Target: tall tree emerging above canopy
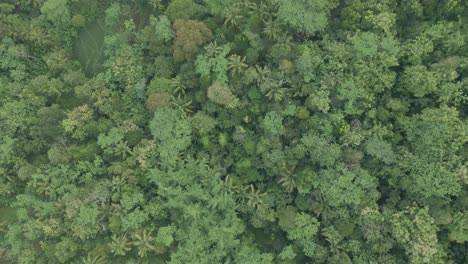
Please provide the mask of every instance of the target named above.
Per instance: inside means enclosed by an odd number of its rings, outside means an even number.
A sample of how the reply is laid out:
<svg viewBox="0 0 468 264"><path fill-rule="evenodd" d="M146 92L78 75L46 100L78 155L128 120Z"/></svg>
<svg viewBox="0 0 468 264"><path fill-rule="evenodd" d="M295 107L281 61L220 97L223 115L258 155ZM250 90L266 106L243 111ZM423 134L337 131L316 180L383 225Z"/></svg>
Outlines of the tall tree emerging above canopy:
<svg viewBox="0 0 468 264"><path fill-rule="evenodd" d="M193 20L186 20L178 19L174 22L173 26L176 31L176 38L174 46L174 59L177 61L190 60L200 50L201 46L209 40L212 36L210 29L202 22L197 21Z"/></svg>

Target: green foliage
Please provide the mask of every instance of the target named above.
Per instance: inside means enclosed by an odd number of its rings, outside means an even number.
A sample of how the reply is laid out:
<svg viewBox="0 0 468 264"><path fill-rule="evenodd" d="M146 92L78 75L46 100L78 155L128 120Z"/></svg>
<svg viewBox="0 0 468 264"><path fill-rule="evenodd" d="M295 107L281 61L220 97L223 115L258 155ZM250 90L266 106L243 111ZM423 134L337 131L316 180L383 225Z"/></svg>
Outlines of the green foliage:
<svg viewBox="0 0 468 264"><path fill-rule="evenodd" d="M7 14L11 13L14 9L15 8L14 5L6 3L2 3L1 5L0 3L0 13L5 14Z"/></svg>
<svg viewBox="0 0 468 264"><path fill-rule="evenodd" d="M227 256L233 254L239 246L238 235L244 231L244 225L233 210L236 206L233 194L222 191L224 183L220 180L219 175L214 169L209 167L203 159L197 161L188 157L178 170L169 171L153 170L148 176L151 182L157 185L159 195L168 201L163 206L174 211L185 212L184 216L173 221L178 230L174 238L178 244L177 250L172 252L170 263L185 263L189 262L210 263L217 263ZM210 227L204 223L216 223L216 226ZM174 227L168 227L167 232L171 233ZM209 249L213 247L217 250Z"/></svg>
<svg viewBox="0 0 468 264"><path fill-rule="evenodd" d="M301 48L302 54L297 58L296 62L296 66L298 70L304 77L304 82L309 82L316 78L315 70L319 65L322 61L321 57L319 55L320 50L316 45L310 44L308 45L302 45Z"/></svg>
<svg viewBox="0 0 468 264"><path fill-rule="evenodd" d="M393 215L392 224L392 233L397 241L397 242L402 244L412 263L444 263L445 256L443 256L442 250L437 243L437 227L433 224L433 220L428 212L428 208L421 209L416 207L412 207Z"/></svg>
<svg viewBox="0 0 468 264"><path fill-rule="evenodd" d="M121 1L67 0L5 0L0 5L0 263L158 263L232 263L251 264L266 263L467 263L466 246L468 239L468 181L467 62L466 1L402 0L143 0Z"/></svg>
<svg viewBox="0 0 468 264"><path fill-rule="evenodd" d="M170 21L169 20L166 16L159 16L157 19L153 17L152 16L150 24L154 27L155 33L157 38L165 42L172 40L175 36L175 32L172 30Z"/></svg>
<svg viewBox="0 0 468 264"><path fill-rule="evenodd" d="M317 219L310 216L304 213L297 213L294 220L294 225L292 229L288 231L288 238L292 240L297 240L302 243L306 243L308 241L312 240L318 231L319 227L319 223Z"/></svg>
<svg viewBox="0 0 468 264"><path fill-rule="evenodd" d="M134 235L134 240L133 245L137 247L138 251L138 256L143 257L147 255L149 251L154 251L155 249L154 244L153 246L153 241L155 238L151 236L151 232L146 229L145 229L141 231L141 232Z"/></svg>
<svg viewBox="0 0 468 264"><path fill-rule="evenodd" d="M112 241L109 243L109 247L112 253L116 255L120 255L124 256L131 248L130 247L131 244L128 239L126 235L118 236L114 234L112 237Z"/></svg>
<svg viewBox="0 0 468 264"><path fill-rule="evenodd" d="M76 244L71 239L67 238L63 238L61 241L56 244L55 245L55 251L54 255L60 263L66 263L76 255L77 248L78 248Z"/></svg>
<svg viewBox="0 0 468 264"><path fill-rule="evenodd" d="M206 134L210 132L215 128L216 124L216 120L204 112L203 111L199 111L192 117L191 117L190 121L193 127L201 134Z"/></svg>
<svg viewBox="0 0 468 264"><path fill-rule="evenodd" d="M406 129L407 136L415 155L408 157L412 163L403 165L403 166L409 173L409 178L404 179L407 184L403 185L406 189L425 197L435 196L442 197L446 197L449 195L457 195L461 188L461 183L458 170L460 163L460 152L462 144L468 140L466 136L466 124L461 122L458 117L458 113L455 108L443 107L436 109L426 109L420 114L418 114L404 121Z"/></svg>
<svg viewBox="0 0 468 264"><path fill-rule="evenodd" d="M162 227L158 229L158 233L156 239L156 241L162 244L167 247L171 245L173 243L174 239L173 235L176 231L176 227L172 225L168 226Z"/></svg>
<svg viewBox="0 0 468 264"><path fill-rule="evenodd" d="M244 71L248 66L248 65L244 63L245 59L245 57L242 57L234 54L229 57L228 68L233 76L242 74Z"/></svg>
<svg viewBox="0 0 468 264"><path fill-rule="evenodd" d="M229 52L231 48L227 45L217 47L216 43L215 43L211 43L205 47L205 54L197 56L195 63L196 71L203 77L214 76L214 81L220 84L227 84L228 80L227 76L228 66L229 66L228 61L225 57Z"/></svg>
<svg viewBox="0 0 468 264"><path fill-rule="evenodd" d="M402 82L404 86L405 90L410 91L414 96L418 97L422 97L429 93L437 91L438 81L437 75L427 70L425 66L420 65L418 66L413 66L405 69L404 74L402 78Z"/></svg>
<svg viewBox="0 0 468 264"><path fill-rule="evenodd" d="M351 42L353 46L354 54L355 55L357 59L362 59L367 57L371 57L375 56L378 50L379 39L377 35L373 33L369 32L360 32L360 33L352 37Z"/></svg>
<svg viewBox="0 0 468 264"><path fill-rule="evenodd" d="M48 0L46 1L45 1L41 8L41 13L46 16L47 19L52 22L62 24L63 26L67 26L70 22L70 13L67 5L67 1L65 0Z"/></svg>
<svg viewBox="0 0 468 264"><path fill-rule="evenodd" d="M334 165L336 161L341 155L341 150L339 145L330 142L325 138L315 133L308 133L301 138L301 142L304 147L306 152L312 161L322 166L330 166Z"/></svg>
<svg viewBox="0 0 468 264"><path fill-rule="evenodd" d="M0 150L1 148L0 160L0 164L5 165L12 163L15 161L15 153L14 149L15 139L12 138L7 136L5 136L1 139Z"/></svg>
<svg viewBox="0 0 468 264"><path fill-rule="evenodd" d="M96 207L86 207L82 206L79 213L77 218L75 218L73 223L74 229L74 235L79 238L83 240L91 238L96 236L96 235L99 230L98 221L98 216L99 212Z"/></svg>
<svg viewBox="0 0 468 264"><path fill-rule="evenodd" d="M266 253L262 253L257 249L253 247L245 246L240 249L240 250L238 254L236 255L235 260L240 263L252 264L256 263L260 264L264 264L273 263L273 256L270 254Z"/></svg>
<svg viewBox="0 0 468 264"><path fill-rule="evenodd" d="M450 232L449 235L449 239L458 243L466 243L467 240L468 242L468 216L466 212L457 212L459 213L455 214L453 224L451 224L449 228Z"/></svg>
<svg viewBox="0 0 468 264"><path fill-rule="evenodd" d="M276 112L268 112L265 116L264 120L263 121L263 126L266 132L270 133L271 135L276 136L283 135L285 131L285 129L282 123L283 122L283 118L281 114Z"/></svg>
<svg viewBox="0 0 468 264"><path fill-rule="evenodd" d="M156 109L171 106L171 101L173 97L169 94L165 93L156 93L149 95L146 104L147 108L150 112L154 112Z"/></svg>
<svg viewBox="0 0 468 264"><path fill-rule="evenodd" d="M328 23L330 10L337 6L338 2L334 0L330 1L320 0L306 1L308 0L295 0L291 1L283 0L275 0L278 4L278 19L284 23L291 27L291 29L301 33L305 33L311 35L324 30Z"/></svg>
<svg viewBox="0 0 468 264"><path fill-rule="evenodd" d="M81 64L85 72L89 75L93 75L99 73L102 69L102 64L104 61L104 30L99 23L94 23L86 27L79 33L78 37L75 41L74 46L74 54Z"/></svg>
<svg viewBox="0 0 468 264"><path fill-rule="evenodd" d="M220 15L230 6L236 1L234 0L203 0L210 9L211 13L214 15Z"/></svg>
<svg viewBox="0 0 468 264"><path fill-rule="evenodd" d="M209 99L214 102L222 105L227 106L233 103L236 99L235 95L233 94L229 88L221 84L215 83L214 84L208 87L207 94L208 99Z"/></svg>
<svg viewBox="0 0 468 264"><path fill-rule="evenodd" d="M294 260L294 259L297 255L294 251L293 247L292 246L288 246L284 248L280 254L279 257L282 261L290 261Z"/></svg>
<svg viewBox="0 0 468 264"><path fill-rule="evenodd" d="M366 152L370 155L383 162L387 164L391 164L395 162L396 160L396 155L392 149L392 148L391 144L383 140L375 138L370 138L366 143Z"/></svg>
<svg viewBox="0 0 468 264"><path fill-rule="evenodd" d="M181 151L183 151L190 146L192 130L189 122L182 112L180 110L169 108L164 108L155 110L154 116L149 125L152 134L158 145L157 151L165 165L171 165L175 164L177 157Z"/></svg>
<svg viewBox="0 0 468 264"><path fill-rule="evenodd" d="M105 25L109 27L113 27L117 25L119 23L119 19L122 14L122 8L120 4L116 2L113 2L105 11Z"/></svg>
<svg viewBox="0 0 468 264"><path fill-rule="evenodd" d="M83 258L83 263L86 264L104 264L108 263L108 261L105 257L101 256L94 256L91 254L87 254L89 255L85 258Z"/></svg>
<svg viewBox="0 0 468 264"><path fill-rule="evenodd" d="M311 95L309 96L307 104L310 105L312 109L316 109L322 112L327 113L330 109L330 102L329 95L330 95L329 91L325 90L318 90Z"/></svg>
<svg viewBox="0 0 468 264"><path fill-rule="evenodd" d="M86 135L86 131L85 127L91 120L93 116L93 110L86 104L75 108L71 111L67 113L67 119L62 121L62 125L65 131L71 134L72 138L83 139Z"/></svg>
<svg viewBox="0 0 468 264"><path fill-rule="evenodd" d="M366 204L370 200L377 198L375 195L377 184L375 179L365 170L359 169L352 171L342 166L338 166L338 168L329 170L324 170L319 176L320 179L318 183L319 188L326 200L328 205L335 207L346 205L357 205Z"/></svg>
<svg viewBox="0 0 468 264"><path fill-rule="evenodd" d="M404 188L410 192L420 195L427 198L432 196L441 197L447 197L451 195L457 195L461 190L461 186L460 179L457 173L450 170L446 165L428 162L426 159L422 158L411 158L412 165L410 169L409 178L403 180Z"/></svg>
<svg viewBox="0 0 468 264"><path fill-rule="evenodd" d="M462 122L459 118L459 113L456 109L444 106L443 107L434 109L425 109L421 114L417 114L404 121L406 133L408 134L408 141L412 143L415 153L423 155L429 159L434 161L442 159L443 157L456 156L459 152L463 144L468 140L466 136L466 122Z"/></svg>
<svg viewBox="0 0 468 264"><path fill-rule="evenodd" d="M209 40L213 36L210 30L203 22L199 22L194 20L181 20L179 19L174 22L173 26L176 32L176 38L174 46L174 58L176 61L191 60L194 54L198 52L201 46Z"/></svg>
<svg viewBox="0 0 468 264"><path fill-rule="evenodd" d="M141 63L142 58L140 53L136 50L132 49L128 46L123 46L117 53L119 54L112 57L105 63L109 66L110 73L115 80L122 83L127 86L132 86L137 84L142 79L143 67Z"/></svg>
<svg viewBox="0 0 468 264"><path fill-rule="evenodd" d="M165 14L171 21L175 21L177 19L189 19L194 15L195 11L194 6L195 8L195 5L192 0L173 0L175 1L171 1L167 8L165 12Z"/></svg>

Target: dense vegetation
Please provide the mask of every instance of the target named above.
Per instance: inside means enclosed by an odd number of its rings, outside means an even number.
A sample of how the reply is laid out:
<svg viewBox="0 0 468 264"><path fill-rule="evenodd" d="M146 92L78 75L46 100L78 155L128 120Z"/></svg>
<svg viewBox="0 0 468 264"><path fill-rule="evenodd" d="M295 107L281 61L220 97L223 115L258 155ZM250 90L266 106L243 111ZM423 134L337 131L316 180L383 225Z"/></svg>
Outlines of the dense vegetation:
<svg viewBox="0 0 468 264"><path fill-rule="evenodd" d="M468 71L468 0L60 0L2 0L0 6L0 263L109 263L232 264L353 263L468 263L468 128L467 113Z"/></svg>

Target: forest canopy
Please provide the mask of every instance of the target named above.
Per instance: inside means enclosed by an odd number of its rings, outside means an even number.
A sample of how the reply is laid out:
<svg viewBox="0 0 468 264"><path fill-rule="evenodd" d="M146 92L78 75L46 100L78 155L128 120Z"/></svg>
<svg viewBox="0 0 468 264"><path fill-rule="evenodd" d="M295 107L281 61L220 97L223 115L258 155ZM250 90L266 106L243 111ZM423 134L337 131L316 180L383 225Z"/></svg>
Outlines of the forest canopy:
<svg viewBox="0 0 468 264"><path fill-rule="evenodd" d="M133 264L235 264L380 263L447 264L468 263L468 1L458 0L2 0L0 4L0 263L41 264Z"/></svg>

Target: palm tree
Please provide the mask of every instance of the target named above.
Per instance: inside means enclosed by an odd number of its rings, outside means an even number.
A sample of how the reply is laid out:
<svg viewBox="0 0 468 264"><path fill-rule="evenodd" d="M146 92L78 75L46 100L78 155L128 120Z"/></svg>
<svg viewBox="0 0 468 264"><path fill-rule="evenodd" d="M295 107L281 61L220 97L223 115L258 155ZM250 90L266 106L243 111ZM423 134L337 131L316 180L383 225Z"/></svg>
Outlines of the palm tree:
<svg viewBox="0 0 468 264"><path fill-rule="evenodd" d="M260 190L255 190L254 186L252 184L248 186L239 190L238 193L238 199L242 201L240 202L245 202L249 207L258 208L258 206L262 205L263 203L263 196L267 194L265 193L261 193Z"/></svg>
<svg viewBox="0 0 468 264"><path fill-rule="evenodd" d="M257 7L256 3L252 3L251 0L241 0L233 5L239 8L244 8L250 10L255 10Z"/></svg>
<svg viewBox="0 0 468 264"><path fill-rule="evenodd" d="M228 194L233 194L237 192L239 188L233 182L229 175L227 175L222 183L222 192Z"/></svg>
<svg viewBox="0 0 468 264"><path fill-rule="evenodd" d="M173 94L180 94L185 95L185 93L187 89L185 85L182 82L179 76L174 77L176 78L172 78L171 83L171 87L174 89Z"/></svg>
<svg viewBox="0 0 468 264"><path fill-rule="evenodd" d="M289 48L293 45L292 42L292 37L293 36L289 35L286 31L278 36L278 41L277 45L282 46Z"/></svg>
<svg viewBox="0 0 468 264"><path fill-rule="evenodd" d="M129 242L127 237L125 233L124 235L118 237L118 236L114 234L112 237L112 241L108 244L110 248L112 253L115 255L119 255L123 256L131 249L130 247L131 243Z"/></svg>
<svg viewBox="0 0 468 264"><path fill-rule="evenodd" d="M273 99L277 102L281 101L285 98L284 97L289 90L289 88L285 88L285 80L281 79L277 81L269 80L261 84L260 88L265 94L265 95L269 100Z"/></svg>
<svg viewBox="0 0 468 264"><path fill-rule="evenodd" d="M265 95L269 100L273 99L277 102L279 102L283 100L285 95L288 91L288 89L283 87L274 87L274 89L271 89L266 92Z"/></svg>
<svg viewBox="0 0 468 264"><path fill-rule="evenodd" d="M107 264L108 262L108 260L103 256L93 256L93 255L89 253L87 256L88 257L83 257L82 262L84 264Z"/></svg>
<svg viewBox="0 0 468 264"><path fill-rule="evenodd" d="M154 251L155 249L154 245L152 245L152 243L155 238L151 236L151 232L146 229L145 229L138 233L133 236L134 238L133 245L137 246L138 250L138 256L142 257L146 257L147 253L150 251Z"/></svg>
<svg viewBox="0 0 468 264"><path fill-rule="evenodd" d="M296 176L293 172L295 167L294 166L291 168L287 168L284 164L283 169L283 177L278 181L288 192L292 192L295 188L297 188L296 180Z"/></svg>
<svg viewBox="0 0 468 264"><path fill-rule="evenodd" d="M223 25L230 24L235 27L237 27L238 23L239 20L243 18L242 14L241 16L240 14L241 10L239 6L237 5L233 5L233 6L226 8L226 10L224 12L225 21Z"/></svg>
<svg viewBox="0 0 468 264"><path fill-rule="evenodd" d="M127 156L127 154L131 154L132 152L126 141L120 141L115 145L114 150L115 154L122 157L122 159L125 159Z"/></svg>
<svg viewBox="0 0 468 264"><path fill-rule="evenodd" d="M192 109L192 100L188 99L185 95L181 97L180 93L177 97L172 96L171 100L171 104L176 107L182 110L187 114L191 114L193 112Z"/></svg>
<svg viewBox="0 0 468 264"><path fill-rule="evenodd" d="M255 67L257 72L257 86L259 86L266 81L270 80L270 76L271 72L265 65L262 69L260 66L256 65Z"/></svg>
<svg viewBox="0 0 468 264"><path fill-rule="evenodd" d="M265 21L265 25L262 31L262 33L272 40L277 40L280 36L281 32L279 28L277 23L270 19L266 23Z"/></svg>
<svg viewBox="0 0 468 264"><path fill-rule="evenodd" d="M331 251L334 252L339 252L340 249L342 249L342 247L340 244L341 240L343 239L341 234L332 226L330 227L323 228L321 234L330 245Z"/></svg>
<svg viewBox="0 0 468 264"><path fill-rule="evenodd" d="M111 190L114 192L120 192L122 187L127 183L127 179L126 179L122 176L121 175L113 177L111 185Z"/></svg>
<svg viewBox="0 0 468 264"><path fill-rule="evenodd" d="M230 194L224 193L222 193L216 196L209 199L208 204L208 208L213 209L232 208L237 206L237 204Z"/></svg>
<svg viewBox="0 0 468 264"><path fill-rule="evenodd" d="M219 46L218 46L216 42L212 42L208 44L207 44L204 49L205 49L205 53L209 58L213 58L215 57L223 51L223 48Z"/></svg>
<svg viewBox="0 0 468 264"><path fill-rule="evenodd" d="M245 63L244 64L245 58L235 54L234 54L229 57L228 68L231 72L231 75L240 74L249 66Z"/></svg>
<svg viewBox="0 0 468 264"><path fill-rule="evenodd" d="M267 21L272 19L272 17L275 12L276 6L271 3L265 3L265 1L261 1L260 4L256 5L250 5L249 10L250 8L250 14L258 15L263 22Z"/></svg>
<svg viewBox="0 0 468 264"><path fill-rule="evenodd" d="M284 187L287 191L288 192L292 192L297 186L294 178L292 177L282 177L278 182L280 183L282 187Z"/></svg>

